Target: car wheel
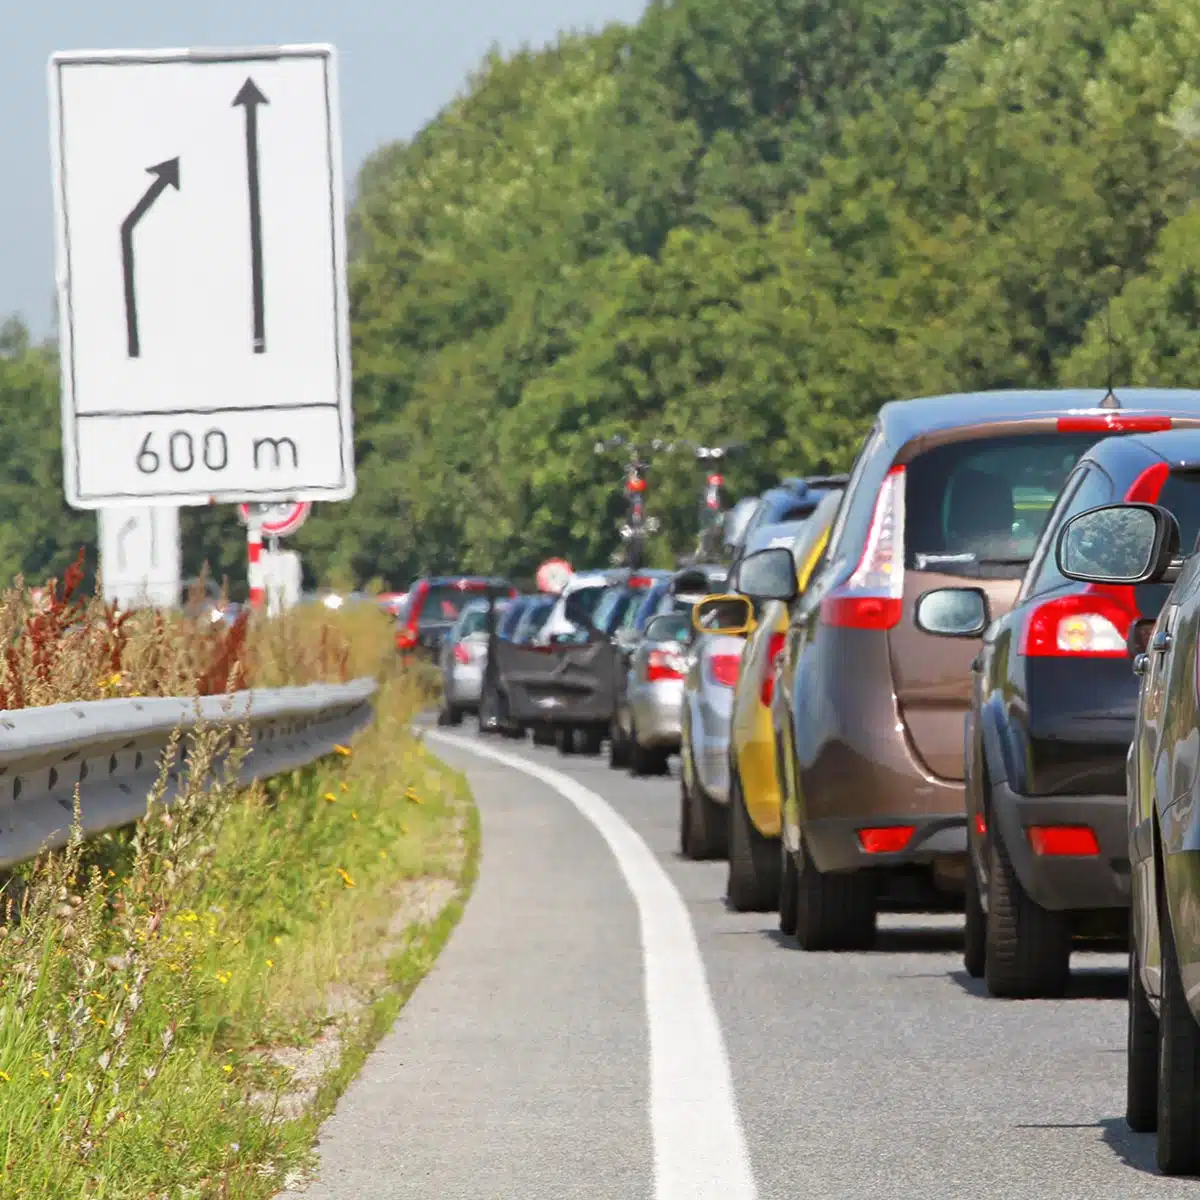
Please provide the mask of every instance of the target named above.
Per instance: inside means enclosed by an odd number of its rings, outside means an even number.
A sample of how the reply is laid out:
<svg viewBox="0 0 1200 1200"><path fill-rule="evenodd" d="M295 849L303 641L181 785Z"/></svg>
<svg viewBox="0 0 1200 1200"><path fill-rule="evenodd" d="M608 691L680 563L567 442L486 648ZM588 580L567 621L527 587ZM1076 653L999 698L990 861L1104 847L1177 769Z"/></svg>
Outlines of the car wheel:
<svg viewBox="0 0 1200 1200"><path fill-rule="evenodd" d="M638 741L636 727L633 727L629 741L629 766L633 775L641 777L661 776L668 773L668 753L660 748L646 748Z"/></svg>
<svg viewBox="0 0 1200 1200"><path fill-rule="evenodd" d="M572 726L555 726L555 745L560 755L573 755L575 751L575 731Z"/></svg>
<svg viewBox="0 0 1200 1200"><path fill-rule="evenodd" d="M458 726L462 724L463 720L463 710L457 706L449 705L445 705L438 711L437 724L440 726Z"/></svg>
<svg viewBox="0 0 1200 1200"><path fill-rule="evenodd" d="M876 898L874 881L866 871L823 874L819 871L802 841L798 871L796 936L799 946L806 951L847 951L868 949L874 944L876 929Z"/></svg>
<svg viewBox="0 0 1200 1200"><path fill-rule="evenodd" d="M728 810L729 830L729 862L727 897L731 906L738 912L772 912L779 903L781 861L772 839L766 838L755 828L745 805L741 783L735 765L731 760Z"/></svg>
<svg viewBox="0 0 1200 1200"><path fill-rule="evenodd" d="M779 930L786 935L795 935L797 930L798 886L798 875L794 858L780 838L780 856L781 860L780 873Z"/></svg>
<svg viewBox="0 0 1200 1200"><path fill-rule="evenodd" d="M603 745L604 734L602 728L596 727L588 727L580 730L580 739L581 743L580 752L585 755L592 756L599 755Z"/></svg>
<svg viewBox="0 0 1200 1200"><path fill-rule="evenodd" d="M629 760L629 753L628 742L618 721L615 717L610 724L609 760L609 766L614 769L622 769L628 766Z"/></svg>
<svg viewBox="0 0 1200 1200"><path fill-rule="evenodd" d="M685 856L695 861L703 861L719 858L724 854L727 838L727 814L724 808L708 797L697 782L690 787L681 780L681 790L683 811L681 817L682 828L681 832L682 848Z"/></svg>
<svg viewBox="0 0 1200 1200"><path fill-rule="evenodd" d="M1129 959L1129 996L1128 1007L1126 1120L1132 1132L1148 1133L1156 1130L1158 1114L1160 1034L1159 1021L1149 1004L1137 967L1137 953L1131 948Z"/></svg>
<svg viewBox="0 0 1200 1200"><path fill-rule="evenodd" d="M973 861L968 853L964 900L964 967L970 978L982 978L985 972L986 960L986 916L982 907L978 878Z"/></svg>
<svg viewBox="0 0 1200 1200"><path fill-rule="evenodd" d="M1164 1176L1200 1174L1200 1028L1191 1012L1183 986L1174 935L1166 905L1160 907L1160 933L1162 953L1162 995L1160 1021L1157 1120L1157 1163Z"/></svg>
<svg viewBox="0 0 1200 1200"><path fill-rule="evenodd" d="M985 979L989 993L998 998L1050 998L1063 996L1068 985L1071 945L1068 914L1048 910L1037 904L1025 893L1012 865L999 830L992 830L990 839L991 849L989 867L989 906L987 915Z"/></svg>
<svg viewBox="0 0 1200 1200"><path fill-rule="evenodd" d="M540 723L533 726L532 740L534 745L541 746L551 746L555 745L555 731L553 726L545 723Z"/></svg>

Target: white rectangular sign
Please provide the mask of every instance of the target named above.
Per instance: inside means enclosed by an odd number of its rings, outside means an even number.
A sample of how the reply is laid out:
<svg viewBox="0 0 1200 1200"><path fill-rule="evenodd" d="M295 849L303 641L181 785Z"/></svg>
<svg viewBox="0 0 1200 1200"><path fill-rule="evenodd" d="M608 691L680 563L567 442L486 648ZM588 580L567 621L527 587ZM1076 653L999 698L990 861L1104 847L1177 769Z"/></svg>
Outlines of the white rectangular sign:
<svg viewBox="0 0 1200 1200"><path fill-rule="evenodd" d="M100 509L98 513L100 544L100 572L105 600L126 609L144 606L176 607L181 599L181 554L179 508L143 506Z"/></svg>
<svg viewBox="0 0 1200 1200"><path fill-rule="evenodd" d="M343 500L355 494L343 186L335 50L325 45L259 49L56 53L49 63L56 210L65 484L68 502L79 509L127 503L180 505L281 499Z"/></svg>

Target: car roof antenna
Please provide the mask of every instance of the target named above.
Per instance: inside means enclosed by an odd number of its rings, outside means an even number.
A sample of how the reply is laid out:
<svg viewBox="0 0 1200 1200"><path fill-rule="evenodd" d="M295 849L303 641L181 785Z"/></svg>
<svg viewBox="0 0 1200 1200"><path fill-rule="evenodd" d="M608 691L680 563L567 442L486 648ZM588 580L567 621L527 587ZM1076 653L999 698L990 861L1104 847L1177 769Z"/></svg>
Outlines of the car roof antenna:
<svg viewBox="0 0 1200 1200"><path fill-rule="evenodd" d="M1110 294L1106 302L1107 375L1107 394L1100 403L1099 408L1109 410L1122 408L1121 403L1113 388L1113 374L1114 342L1112 333L1111 314L1111 307L1112 299Z"/></svg>

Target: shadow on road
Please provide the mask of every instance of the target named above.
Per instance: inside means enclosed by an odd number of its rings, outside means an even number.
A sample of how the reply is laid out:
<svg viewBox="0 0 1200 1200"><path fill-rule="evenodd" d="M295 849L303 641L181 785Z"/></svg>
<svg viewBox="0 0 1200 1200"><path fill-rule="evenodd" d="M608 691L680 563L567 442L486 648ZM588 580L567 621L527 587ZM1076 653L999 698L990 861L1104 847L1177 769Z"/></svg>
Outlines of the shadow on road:
<svg viewBox="0 0 1200 1200"><path fill-rule="evenodd" d="M1102 1141L1124 1165L1147 1174L1160 1175L1156 1165L1155 1139L1153 1134L1136 1134L1130 1130L1124 1118L1111 1117L1092 1123L1042 1123L1018 1124L1014 1128L1024 1130L1100 1130Z"/></svg>
<svg viewBox="0 0 1200 1200"><path fill-rule="evenodd" d="M888 954L904 954L961 952L963 947L963 937L961 929L897 929L891 928L877 932L875 945L868 951L823 951L819 953ZM785 934L776 928L769 928L754 931L767 940L782 948L795 951L797 946L794 936Z"/></svg>
<svg viewBox="0 0 1200 1200"><path fill-rule="evenodd" d="M1125 971L1100 968L1085 968L1072 971L1066 994L1060 999L1073 1000L1126 1000L1128 992L1128 977ZM950 972L949 978L968 994L978 998L989 998L984 980L972 978L963 970Z"/></svg>

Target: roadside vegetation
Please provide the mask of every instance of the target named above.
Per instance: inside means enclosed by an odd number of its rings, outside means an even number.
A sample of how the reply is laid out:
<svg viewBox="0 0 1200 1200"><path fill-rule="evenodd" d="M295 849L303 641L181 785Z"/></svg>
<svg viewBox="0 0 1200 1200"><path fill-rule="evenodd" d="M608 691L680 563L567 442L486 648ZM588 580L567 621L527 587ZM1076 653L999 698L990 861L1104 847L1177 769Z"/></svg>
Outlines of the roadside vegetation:
<svg viewBox="0 0 1200 1200"><path fill-rule="evenodd" d="M228 754L227 777L244 752L243 730L213 725L188 734L188 787L168 809L160 803L162 779L139 826L48 854L12 873L0 899L0 1198L268 1197L303 1181L318 1123L429 966L453 926L473 878L479 830L465 785L424 753L409 731L411 718L430 701L424 676L395 667L386 622L371 605L297 611L280 620L225 629L141 615L112 632L112 614L92 600L67 618L61 587L48 605L14 592L0 601L0 614L23 614L10 624L4 686L31 703L126 694L221 692L217 677L260 686L376 675L382 682L372 726L317 765L243 789L212 779L211 766Z"/></svg>

